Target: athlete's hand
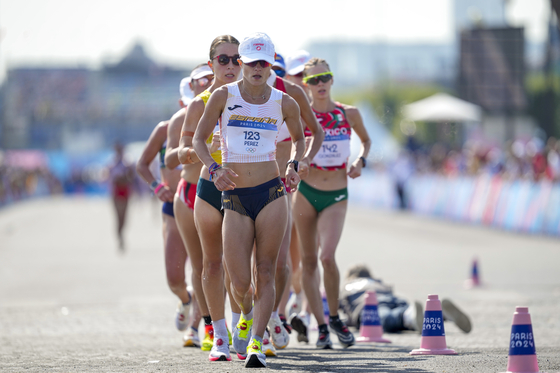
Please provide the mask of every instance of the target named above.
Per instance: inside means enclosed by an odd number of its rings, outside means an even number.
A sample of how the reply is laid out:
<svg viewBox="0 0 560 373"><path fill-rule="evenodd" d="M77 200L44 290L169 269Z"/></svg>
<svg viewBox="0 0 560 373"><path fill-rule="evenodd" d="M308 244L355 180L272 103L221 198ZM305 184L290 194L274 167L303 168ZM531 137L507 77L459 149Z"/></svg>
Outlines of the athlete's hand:
<svg viewBox="0 0 560 373"><path fill-rule="evenodd" d="M286 182L286 186L287 188L296 189L298 185L301 180L300 177L297 172L293 169L293 165L289 165L286 170L285 178Z"/></svg>
<svg viewBox="0 0 560 373"><path fill-rule="evenodd" d="M347 173L347 174L350 178L354 179L360 176L361 176L362 166L362 161L359 157L356 161L354 161L350 168L350 169Z"/></svg>
<svg viewBox="0 0 560 373"><path fill-rule="evenodd" d="M229 177L239 177L234 171L226 167L222 167L215 171L213 179L214 180L214 184L219 191L232 190L237 186Z"/></svg>
<svg viewBox="0 0 560 373"><path fill-rule="evenodd" d="M163 186L165 187L160 188L157 193L156 196L163 202L173 202L174 196L173 192L170 190L168 186Z"/></svg>
<svg viewBox="0 0 560 373"><path fill-rule="evenodd" d="M299 162L298 169L298 174L300 177L300 179L305 179L309 174L309 170L311 161L308 157L304 158Z"/></svg>
<svg viewBox="0 0 560 373"><path fill-rule="evenodd" d="M209 150L211 154L215 152L220 148L221 144L221 138L220 133L221 132L217 131L213 134L213 138L211 143L209 146Z"/></svg>

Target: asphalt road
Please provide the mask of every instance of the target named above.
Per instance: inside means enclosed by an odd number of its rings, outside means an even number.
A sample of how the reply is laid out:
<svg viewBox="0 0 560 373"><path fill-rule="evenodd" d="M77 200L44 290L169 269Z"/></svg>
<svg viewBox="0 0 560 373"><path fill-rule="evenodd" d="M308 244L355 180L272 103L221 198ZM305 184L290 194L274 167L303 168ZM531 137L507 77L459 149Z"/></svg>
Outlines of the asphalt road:
<svg viewBox="0 0 560 373"><path fill-rule="evenodd" d="M182 334L174 329L175 299L167 287L164 272L160 216L157 204L147 200L133 200L126 230L127 252L119 255L114 232L114 219L109 200L102 198L56 198L22 202L0 210L0 372L245 372L243 364L234 357L231 363L209 363L205 351L182 347ZM393 343L386 345L364 344L344 350L336 342L334 351L315 350L314 345L299 344L293 337L289 346L280 352L280 357L268 359L269 371L315 372L506 372L512 316L516 306L528 306L531 314L540 371L560 372L560 239L548 237L539 237L459 224L411 214L371 210L351 205L337 256L341 273L355 263L367 263L376 276L393 285L397 294L424 302L430 293L451 299L471 316L473 324L472 333L464 334L454 324L446 323L447 345L458 352L455 356L411 356L407 353L420 345L420 335L415 333L385 334ZM479 268L484 287L466 291L462 284L469 276L472 259L479 259Z"/></svg>

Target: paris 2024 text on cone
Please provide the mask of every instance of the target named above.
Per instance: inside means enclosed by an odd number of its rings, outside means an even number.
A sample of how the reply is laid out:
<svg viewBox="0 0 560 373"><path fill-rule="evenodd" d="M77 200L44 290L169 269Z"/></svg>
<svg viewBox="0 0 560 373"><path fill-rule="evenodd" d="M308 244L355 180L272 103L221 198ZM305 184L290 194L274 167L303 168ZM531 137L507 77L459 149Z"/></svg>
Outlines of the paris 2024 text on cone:
<svg viewBox="0 0 560 373"><path fill-rule="evenodd" d="M513 319L511 332L507 370L508 373L539 373L539 369L538 365L530 315L528 311L528 307L516 307Z"/></svg>
<svg viewBox="0 0 560 373"><path fill-rule="evenodd" d="M365 305L363 311L362 309L361 317L360 336L356 340L360 342L392 343L390 340L383 338L383 329L380 322L380 318L378 312L378 303L375 291L367 291L365 297Z"/></svg>
<svg viewBox="0 0 560 373"><path fill-rule="evenodd" d="M410 355L453 355L458 354L453 350L447 348L446 341L441 303L437 295L428 295L425 308L423 326L422 330L421 345L419 349L411 350Z"/></svg>

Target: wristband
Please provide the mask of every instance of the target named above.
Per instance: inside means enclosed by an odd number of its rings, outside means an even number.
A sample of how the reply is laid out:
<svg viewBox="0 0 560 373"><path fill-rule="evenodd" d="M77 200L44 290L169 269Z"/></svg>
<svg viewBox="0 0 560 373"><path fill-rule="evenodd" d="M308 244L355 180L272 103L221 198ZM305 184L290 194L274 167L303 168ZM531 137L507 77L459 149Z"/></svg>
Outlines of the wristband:
<svg viewBox="0 0 560 373"><path fill-rule="evenodd" d="M154 190L154 194L156 194L157 196L158 191L165 186L163 183L160 183Z"/></svg>
<svg viewBox="0 0 560 373"><path fill-rule="evenodd" d="M362 163L362 167L366 167L366 159L362 156L358 158L361 159Z"/></svg>
<svg viewBox="0 0 560 373"><path fill-rule="evenodd" d="M152 191L160 184L159 181L155 180L152 183L151 181L150 188Z"/></svg>
<svg viewBox="0 0 560 373"><path fill-rule="evenodd" d="M216 171L222 167L222 166L217 164L217 162L214 162L209 168L209 180L212 181L212 179Z"/></svg>

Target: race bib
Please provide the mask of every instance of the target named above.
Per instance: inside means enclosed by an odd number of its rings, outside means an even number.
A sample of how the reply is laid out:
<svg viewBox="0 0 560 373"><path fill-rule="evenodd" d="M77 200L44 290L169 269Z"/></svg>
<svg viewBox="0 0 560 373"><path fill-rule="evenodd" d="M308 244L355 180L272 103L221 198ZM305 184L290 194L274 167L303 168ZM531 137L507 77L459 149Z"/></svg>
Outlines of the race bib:
<svg viewBox="0 0 560 373"><path fill-rule="evenodd" d="M324 132L326 132L325 137L320 150L314 158L313 163L322 167L332 167L339 166L347 162L347 160L350 155L350 132L347 128L343 127L344 128L329 129Z"/></svg>
<svg viewBox="0 0 560 373"><path fill-rule="evenodd" d="M227 147L229 151L236 154L255 155L266 155L276 150L276 140L278 132L277 120L270 118L263 118L233 115L229 119L227 126L228 135L227 136Z"/></svg>

